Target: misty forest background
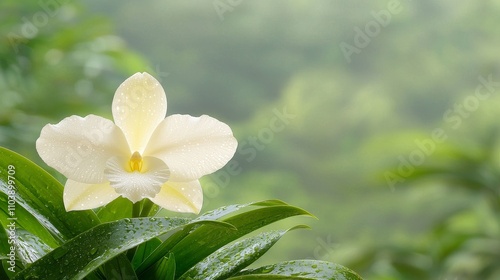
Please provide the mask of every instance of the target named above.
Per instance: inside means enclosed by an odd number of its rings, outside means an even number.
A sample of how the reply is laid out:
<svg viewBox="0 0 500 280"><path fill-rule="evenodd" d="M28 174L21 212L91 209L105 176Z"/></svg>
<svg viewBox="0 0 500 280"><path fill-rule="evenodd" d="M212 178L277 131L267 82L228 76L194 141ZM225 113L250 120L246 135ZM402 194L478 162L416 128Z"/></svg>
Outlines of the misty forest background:
<svg viewBox="0 0 500 280"><path fill-rule="evenodd" d="M0 71L0 145L18 152L40 164L63 182L62 177L42 163L35 150L35 142L44 124L58 122L66 116L95 114L111 118L111 100L118 85L132 73L146 71L157 77L167 92L168 114L181 113L195 115L207 114L230 124L241 146L230 166L201 180L206 194L203 212L223 205L277 198L304 208L317 216L319 220L303 219L313 230L292 233L281 241L259 264L289 259L316 258L347 265L368 279L498 279L500 275L500 169L499 132L500 104L500 30L498 24L500 1L349 1L345 0L327 1L231 1L221 0L197 2L137 1L36 2L5 0L0 5ZM289 114L289 118L272 126L278 114ZM344 46L356 48L347 58Z"/></svg>

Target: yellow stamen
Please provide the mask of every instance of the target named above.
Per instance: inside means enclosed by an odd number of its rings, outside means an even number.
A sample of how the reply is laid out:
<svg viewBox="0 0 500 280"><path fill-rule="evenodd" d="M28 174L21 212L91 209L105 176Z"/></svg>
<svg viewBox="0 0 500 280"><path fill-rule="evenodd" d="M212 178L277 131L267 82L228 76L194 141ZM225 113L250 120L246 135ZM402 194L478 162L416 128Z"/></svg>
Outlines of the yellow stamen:
<svg viewBox="0 0 500 280"><path fill-rule="evenodd" d="M140 153L136 151L132 155L129 162L131 171L141 171L143 165L143 161L142 157Z"/></svg>

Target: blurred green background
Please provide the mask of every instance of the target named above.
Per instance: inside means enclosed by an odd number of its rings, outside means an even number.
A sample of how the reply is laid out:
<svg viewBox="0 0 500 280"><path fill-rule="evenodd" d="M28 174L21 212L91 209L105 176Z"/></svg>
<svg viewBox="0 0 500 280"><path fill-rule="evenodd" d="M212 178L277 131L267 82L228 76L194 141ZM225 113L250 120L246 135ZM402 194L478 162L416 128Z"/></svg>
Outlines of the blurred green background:
<svg viewBox="0 0 500 280"><path fill-rule="evenodd" d="M161 82L167 93L168 113L207 114L229 124L239 141L239 150L227 167L203 179L205 194L204 211L223 205L269 199L279 199L304 208L316 215L319 220L304 219L314 230L293 233L281 241L261 262L308 258L328 260L348 266L368 279L498 279L500 275L500 154L497 134L500 114L500 30L498 24L500 1L410 1L286 0L266 1L221 0L192 2L142 1L24 1L4 0L0 6L0 31L3 36L0 46L0 144L32 159L64 180L40 161L33 145L45 123L57 123L66 116L95 114L111 118L110 104L117 86L132 73L147 71Z"/></svg>

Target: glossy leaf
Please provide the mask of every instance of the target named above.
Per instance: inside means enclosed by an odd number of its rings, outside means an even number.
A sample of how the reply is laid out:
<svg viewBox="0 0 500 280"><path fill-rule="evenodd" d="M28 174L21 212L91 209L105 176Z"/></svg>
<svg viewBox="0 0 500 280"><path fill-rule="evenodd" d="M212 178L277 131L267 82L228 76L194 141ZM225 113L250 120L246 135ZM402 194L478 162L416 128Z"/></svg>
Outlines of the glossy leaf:
<svg viewBox="0 0 500 280"><path fill-rule="evenodd" d="M206 224L216 228L220 227L225 228L233 231L237 229L232 225L227 223L211 220L194 220L181 231L175 233L171 235L168 239L163 242L136 268L137 274L141 275L145 271L155 264L156 262L161 260L166 254L170 253L171 249L178 243L193 231L194 228L200 227L204 224Z"/></svg>
<svg viewBox="0 0 500 280"><path fill-rule="evenodd" d="M132 217L132 207L133 203L129 200L123 197L119 197L110 203L100 208L97 215L101 222L109 222L118 220Z"/></svg>
<svg viewBox="0 0 500 280"><path fill-rule="evenodd" d="M226 221L230 223L232 221L236 223L233 227L221 228L201 226L200 228L194 230L186 228L185 230L177 232L166 240L142 263L136 269L139 275L159 260L166 254L171 251L184 257L183 248L191 250L188 256L192 259L185 265L186 259L182 258L184 264L178 264L177 270L181 265L183 273L192 266L221 247L254 230L276 221L296 215L312 215L306 211L289 205L284 202L277 200L266 200L266 201L244 204L224 206L214 210L205 213L192 221L201 221L219 219L223 217L234 213L246 207L253 206L269 207L274 206L283 207L284 212L280 214L281 208L279 208L267 213L274 216L270 217L258 216L261 215L267 215L261 211L255 212L249 211L238 219ZM212 247L208 250L202 248L202 254L198 258L193 254L200 254L195 248L199 248L192 237L187 239L188 241L183 240L192 233L203 239L212 238L216 238L213 240L204 240L202 244L209 243ZM245 219L249 219L249 222L253 221L261 225L245 225ZM224 240L217 240L217 235L223 235L228 238ZM235 231L236 225L240 225L242 228ZM176 247L181 241L184 243L180 246ZM228 232L233 232L229 236Z"/></svg>
<svg viewBox="0 0 500 280"><path fill-rule="evenodd" d="M2 261L2 269L0 269L0 279L11 279L16 273L24 268L19 261L16 261L16 248L12 245L12 241L8 240L8 234L4 228L0 228L0 240L5 241L0 243L0 258ZM15 257L12 261L11 257ZM14 256L11 255L14 254Z"/></svg>
<svg viewBox="0 0 500 280"><path fill-rule="evenodd" d="M148 255L142 254L144 255L140 256L144 258L140 264L137 261L135 256L134 259L133 266L137 268L138 273L142 273L149 267L158 261L166 254L179 242L184 238L191 232L192 228L187 228L182 231L176 232L164 242L159 245L152 253ZM214 210L209 211L201 215L197 218L192 221L194 222L199 221L216 220L222 217L230 214L250 205L254 205L254 203L247 204L243 204L224 206ZM260 203L265 203L263 202L257 202ZM142 244L142 246L146 244Z"/></svg>
<svg viewBox="0 0 500 280"><path fill-rule="evenodd" d="M204 213L195 219L200 221L205 220L216 220L233 213L241 209L250 205L252 204L236 204L234 205L223 206L221 207Z"/></svg>
<svg viewBox="0 0 500 280"><path fill-rule="evenodd" d="M362 280L362 278L354 272L347 268L340 265L324 261L310 260L298 260L294 261L287 261L272 265L264 266L259 268L246 270L228 279L235 280L269 279L313 279L336 280ZM283 276L291 278L280 278Z"/></svg>
<svg viewBox="0 0 500 280"><path fill-rule="evenodd" d="M59 244L99 224L99 220L93 211L75 211L67 212L64 207L62 198L63 186L53 177L44 170L26 158L16 153L1 147L0 148L0 192L7 194L12 191L10 186L15 185L15 192L16 210L15 215L23 215L24 212L18 209L23 208L35 218L32 222L37 221L47 229ZM36 233L46 244L50 244L55 241L37 231ZM1 207L7 207L3 202Z"/></svg>
<svg viewBox="0 0 500 280"><path fill-rule="evenodd" d="M132 263L133 267L136 268L148 258L162 243L161 239L156 238L155 238L143 243L138 246L133 258Z"/></svg>
<svg viewBox="0 0 500 280"><path fill-rule="evenodd" d="M30 213L22 207L9 208L8 205L9 199L7 194L0 192L0 205L2 205L0 208L0 222L5 229L9 224L14 223L16 227L22 228L28 231L39 238L45 244L52 248L54 248L60 245L61 241L55 239L53 235Z"/></svg>
<svg viewBox="0 0 500 280"><path fill-rule="evenodd" d="M173 247L190 233L192 232L193 228L191 227L187 227L183 230L175 233L166 240L156 247L151 254L147 255L143 254L143 261L139 264L135 259L133 264L139 274L143 273L147 269L168 254ZM234 212L238 210L252 204L245 204L241 205L236 205L224 206L214 210L205 213L193 220L193 223L198 222L214 220L218 219L224 216ZM228 228L232 230L236 230L236 228L229 224L227 224Z"/></svg>
<svg viewBox="0 0 500 280"><path fill-rule="evenodd" d="M9 243L8 232L7 234L6 229L2 227L1 229L0 227L0 240L4 241L2 242L0 242L0 259L6 259L8 258L7 255L9 253L11 245Z"/></svg>
<svg viewBox="0 0 500 280"><path fill-rule="evenodd" d="M259 258L269 250L288 230L264 232L252 237L224 246L197 264L180 277L179 279L185 280L190 279L194 280L198 279L202 280L204 279L208 280L225 279L251 264ZM296 228L307 228L301 226Z"/></svg>
<svg viewBox="0 0 500 280"><path fill-rule="evenodd" d="M245 204L238 204L226 206L223 206L214 210L209 211L201 215L195 219L196 221L207 220L212 220L219 219L223 217L233 213L243 208L250 206L259 206L263 207L274 206L285 206L289 204L279 200L266 200L262 201Z"/></svg>
<svg viewBox="0 0 500 280"><path fill-rule="evenodd" d="M223 246L255 230L280 220L290 217L300 215L306 215L313 216L305 210L292 206L284 205L278 206L271 206L252 210L221 220L232 225L238 230L234 230L229 228L215 227L211 225L204 225L196 229L179 242L172 248L172 252L175 254L176 258L183 261L177 265L176 275L180 276L193 266Z"/></svg>
<svg viewBox="0 0 500 280"><path fill-rule="evenodd" d="M164 257L152 267L145 272L144 275L141 275L143 279L155 279L170 280L174 280L175 278L175 274L176 264L175 259L173 254L171 253L168 257Z"/></svg>
<svg viewBox="0 0 500 280"><path fill-rule="evenodd" d="M130 262L124 253L119 255L111 260L107 262L102 266L106 279L119 279L136 280L138 279L132 266Z"/></svg>
<svg viewBox="0 0 500 280"><path fill-rule="evenodd" d="M290 205L280 200L265 200L263 201L255 202L250 204L250 205L255 206L266 206L264 207L273 206L283 206Z"/></svg>
<svg viewBox="0 0 500 280"><path fill-rule="evenodd" d="M15 279L32 279L43 276L46 279L80 279L107 261L124 252L146 241L175 229L177 229L188 224L189 220L184 218L138 218L134 219L125 219L99 225L79 235L45 256L26 269L20 272Z"/></svg>
<svg viewBox="0 0 500 280"><path fill-rule="evenodd" d="M37 236L30 233L22 229L16 229L15 236L17 240L15 245L18 261L19 259L24 267L28 266L48 253L52 250L52 248L43 243Z"/></svg>
<svg viewBox="0 0 500 280"><path fill-rule="evenodd" d="M272 275L260 274L257 274L253 275L248 275L236 277L229 278L227 279L236 280L272 280L276 279L291 280L297 279L298 280L303 280L314 279L316 280L316 278L307 278L295 276L281 275ZM323 279L317 278L321 280Z"/></svg>

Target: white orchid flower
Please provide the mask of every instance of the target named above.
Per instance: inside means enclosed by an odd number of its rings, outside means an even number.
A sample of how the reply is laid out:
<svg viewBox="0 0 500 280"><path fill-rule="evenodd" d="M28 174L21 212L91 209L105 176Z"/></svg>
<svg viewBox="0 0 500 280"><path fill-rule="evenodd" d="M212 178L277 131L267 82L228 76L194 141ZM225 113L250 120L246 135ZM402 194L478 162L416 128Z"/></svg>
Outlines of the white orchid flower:
<svg viewBox="0 0 500 280"><path fill-rule="evenodd" d="M71 116L54 125L49 124L44 127L36 144L37 151L45 162L68 178L64 188L63 200L67 211L90 209L102 206L121 196L129 199L134 203L146 198L158 205L171 211L199 213L203 200L202 189L198 179L223 167L234 155L238 143L228 125L208 116L172 115L166 118L167 100L163 89L157 80L147 73L136 73L121 84L116 91L112 105L113 121L91 114L85 117Z"/></svg>

